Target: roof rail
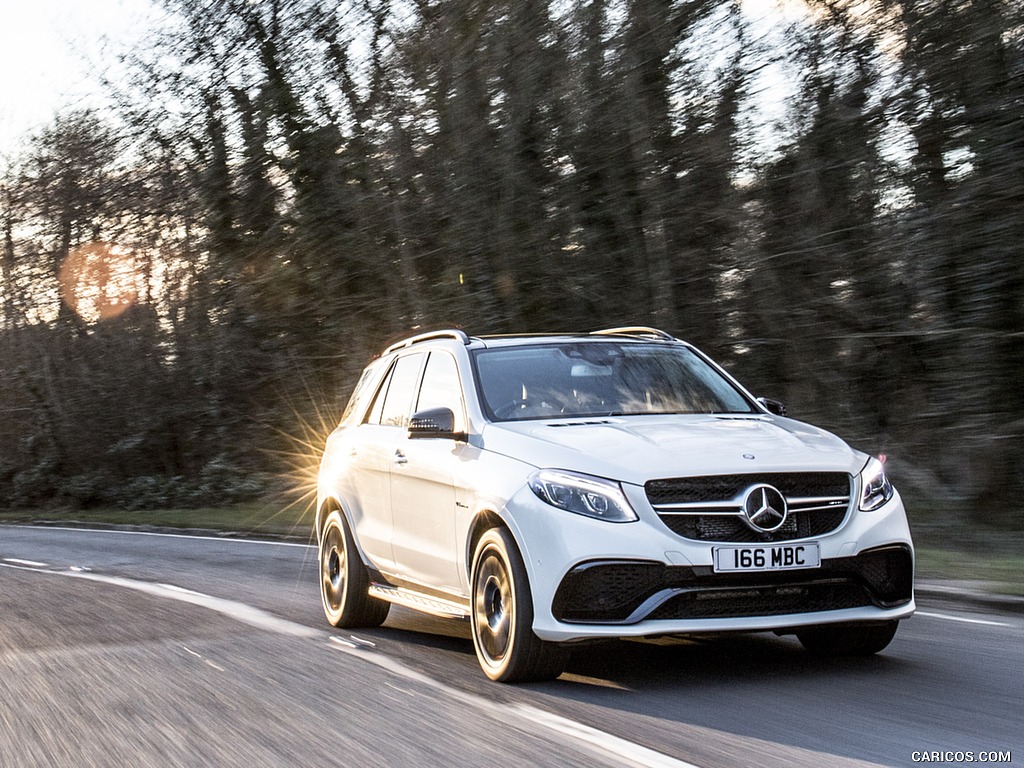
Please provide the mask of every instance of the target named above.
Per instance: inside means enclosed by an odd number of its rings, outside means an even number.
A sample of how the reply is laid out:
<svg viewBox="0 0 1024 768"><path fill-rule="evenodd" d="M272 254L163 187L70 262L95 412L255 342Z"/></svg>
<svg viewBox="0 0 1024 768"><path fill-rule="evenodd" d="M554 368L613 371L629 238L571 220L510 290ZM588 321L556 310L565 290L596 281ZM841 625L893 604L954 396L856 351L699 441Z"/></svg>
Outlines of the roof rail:
<svg viewBox="0 0 1024 768"><path fill-rule="evenodd" d="M664 331L650 327L640 326L626 326L594 331L590 335L599 335L614 336L618 335L629 336L651 337L659 340L672 341L677 340L671 335Z"/></svg>
<svg viewBox="0 0 1024 768"><path fill-rule="evenodd" d="M426 332L407 338L392 344L385 349L381 354L382 356L417 343L433 339L444 338L450 338L460 341L467 346L471 341L466 333L460 329L446 329Z"/></svg>

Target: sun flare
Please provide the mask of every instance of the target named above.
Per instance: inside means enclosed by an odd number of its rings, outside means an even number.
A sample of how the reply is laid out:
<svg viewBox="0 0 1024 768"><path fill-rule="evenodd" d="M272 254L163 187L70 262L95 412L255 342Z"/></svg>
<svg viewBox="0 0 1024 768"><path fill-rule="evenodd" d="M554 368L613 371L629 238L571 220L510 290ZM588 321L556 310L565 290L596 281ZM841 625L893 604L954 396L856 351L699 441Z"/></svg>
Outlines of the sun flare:
<svg viewBox="0 0 1024 768"><path fill-rule="evenodd" d="M139 283L141 278L136 267L134 255L122 246L101 242L93 242L72 249L62 264L59 275L61 298L79 317L88 322L97 322L119 316L136 303L139 295Z"/></svg>

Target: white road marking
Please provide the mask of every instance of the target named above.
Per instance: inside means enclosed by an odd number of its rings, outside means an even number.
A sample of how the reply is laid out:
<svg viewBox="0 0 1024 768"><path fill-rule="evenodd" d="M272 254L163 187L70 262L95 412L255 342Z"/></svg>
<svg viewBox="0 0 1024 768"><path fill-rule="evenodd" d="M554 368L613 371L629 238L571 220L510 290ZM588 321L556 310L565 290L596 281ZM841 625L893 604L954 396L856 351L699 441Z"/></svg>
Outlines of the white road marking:
<svg viewBox="0 0 1024 768"><path fill-rule="evenodd" d="M258 628L290 636L314 638L321 638L324 633L319 630L281 618L257 608L239 602L216 597L186 589L173 585L140 581L119 577L69 570L63 575L124 587L155 596L169 598L211 609L231 618Z"/></svg>
<svg viewBox="0 0 1024 768"><path fill-rule="evenodd" d="M4 558L4 562L35 568L45 568L49 566L45 563L15 558Z"/></svg>
<svg viewBox="0 0 1024 768"><path fill-rule="evenodd" d="M524 719L561 735L570 737L585 747L602 756L613 754L625 760L627 764L644 768L699 768L693 764L669 756L605 732L526 704L504 705L473 693L462 691L414 670L387 656L351 648L352 643L332 635L333 648L349 655L357 656L408 680L430 687L470 706L478 711L487 711L497 720L507 722L510 708Z"/></svg>
<svg viewBox="0 0 1024 768"><path fill-rule="evenodd" d="M580 741L590 744L600 752L616 754L634 765L656 768L698 768L692 764L679 760L600 730L527 705L516 706L517 711L525 718L547 728Z"/></svg>
<svg viewBox="0 0 1024 768"><path fill-rule="evenodd" d="M931 612L917 611L915 615L965 623L991 626L1008 627L1012 625L1001 622L963 617Z"/></svg>
<svg viewBox="0 0 1024 768"><path fill-rule="evenodd" d="M246 604L193 591L175 585L154 583L69 569L36 571L42 573L83 579L131 589L158 597L169 598L211 609L231 618L261 629L290 636L328 640L334 643L331 647L344 653L374 664L406 680L417 682L469 705L477 711L486 711L498 721L508 721L509 707L476 694L459 690L417 671L394 659L373 650L368 641L355 638L359 645L317 629L284 619ZM527 721L573 739L582 746L600 755L613 754L630 764L642 768L699 768L693 765L605 732L528 705L512 705L511 710ZM223 669L208 661L216 669Z"/></svg>
<svg viewBox="0 0 1024 768"><path fill-rule="evenodd" d="M208 666L222 672L226 670L212 661L204 657L200 654L190 649L186 646L182 646L185 651L204 662Z"/></svg>

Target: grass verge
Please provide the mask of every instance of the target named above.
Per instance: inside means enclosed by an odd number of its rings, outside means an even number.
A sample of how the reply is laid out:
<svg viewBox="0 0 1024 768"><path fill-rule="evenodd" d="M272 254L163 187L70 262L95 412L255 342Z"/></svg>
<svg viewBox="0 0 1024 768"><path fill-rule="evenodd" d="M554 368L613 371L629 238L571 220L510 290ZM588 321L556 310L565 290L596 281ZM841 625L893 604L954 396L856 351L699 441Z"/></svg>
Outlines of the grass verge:
<svg viewBox="0 0 1024 768"><path fill-rule="evenodd" d="M990 591L1006 595L1024 596L1024 557L1004 554L990 554L938 548L934 546L917 546L916 551L916 577L922 579L947 580L964 580L985 582Z"/></svg>

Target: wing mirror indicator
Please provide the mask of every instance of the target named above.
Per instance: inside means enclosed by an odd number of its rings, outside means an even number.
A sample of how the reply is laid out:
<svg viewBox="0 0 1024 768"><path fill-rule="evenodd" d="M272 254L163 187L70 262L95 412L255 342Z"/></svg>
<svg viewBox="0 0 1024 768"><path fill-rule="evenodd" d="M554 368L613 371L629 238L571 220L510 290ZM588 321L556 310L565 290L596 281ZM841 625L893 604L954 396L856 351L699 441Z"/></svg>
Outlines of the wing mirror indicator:
<svg viewBox="0 0 1024 768"><path fill-rule="evenodd" d="M408 428L408 438L435 438L465 440L465 433L455 433L455 418L452 410L444 407L438 407L417 412L411 416Z"/></svg>

